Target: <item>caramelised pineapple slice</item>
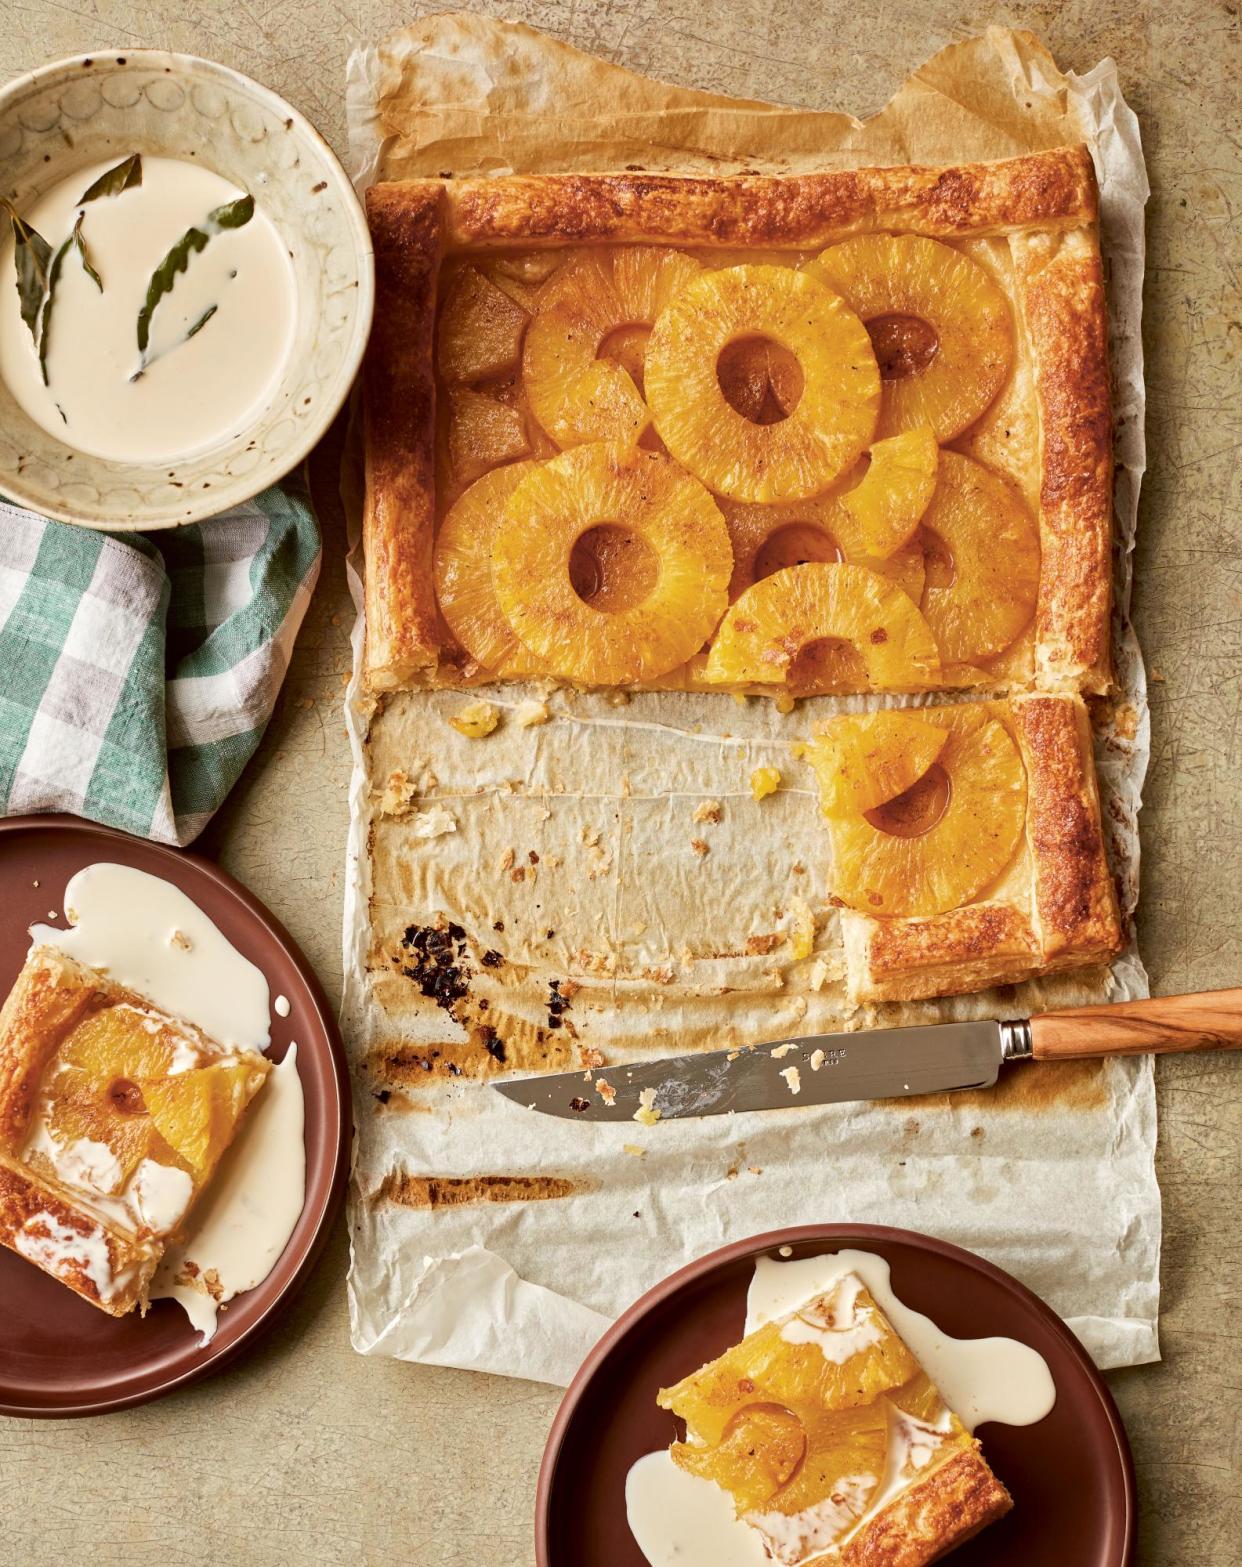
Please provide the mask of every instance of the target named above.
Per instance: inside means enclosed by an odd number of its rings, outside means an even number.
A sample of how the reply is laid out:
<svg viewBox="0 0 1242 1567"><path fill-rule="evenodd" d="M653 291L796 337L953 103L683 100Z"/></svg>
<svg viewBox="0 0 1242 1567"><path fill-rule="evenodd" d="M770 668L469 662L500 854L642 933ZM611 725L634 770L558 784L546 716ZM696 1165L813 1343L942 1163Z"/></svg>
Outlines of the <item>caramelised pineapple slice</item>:
<svg viewBox="0 0 1242 1567"><path fill-rule="evenodd" d="M455 639L482 667L505 679L522 678L536 672L539 666L527 649L519 642L496 599L492 577L492 543L495 526L516 487L537 465L531 462L520 462L493 469L475 482L451 507L440 525L435 544L434 573L438 606Z"/></svg>
<svg viewBox="0 0 1242 1567"><path fill-rule="evenodd" d="M444 380L469 383L511 376L519 365L523 336L528 318L527 313L476 266L467 264L456 273L447 289L437 322L437 367Z"/></svg>
<svg viewBox="0 0 1242 1567"><path fill-rule="evenodd" d="M829 817L862 815L912 788L936 760L948 741L947 730L913 710L885 710L867 714L849 715L827 721L820 732L805 743L802 754L816 772L822 812Z"/></svg>
<svg viewBox="0 0 1242 1567"><path fill-rule="evenodd" d="M918 604L925 581L923 543L914 537L885 558L874 557L862 543L863 531L843 504L840 490L804 501L761 505L720 498L719 505L729 530L735 561L729 591L731 602L754 583L788 567L816 562L831 563L840 561L865 566L897 584Z"/></svg>
<svg viewBox="0 0 1242 1567"><path fill-rule="evenodd" d="M604 440L636 441L651 421L642 390L646 335L659 313L684 284L700 272L699 264L676 250L624 245L603 251L583 251L565 263L540 292L537 312L527 332L523 361L523 379L535 418L561 448Z"/></svg>
<svg viewBox="0 0 1242 1567"><path fill-rule="evenodd" d="M870 449L870 462L860 482L841 491L840 501L856 525L860 535L857 547L876 557L887 558L910 541L935 492L940 450L929 425L876 442Z"/></svg>
<svg viewBox="0 0 1242 1567"><path fill-rule="evenodd" d="M264 1058L248 1053L169 1076L135 1080L153 1127L200 1183L208 1177L231 1140L242 1115L270 1069Z"/></svg>
<svg viewBox="0 0 1242 1567"><path fill-rule="evenodd" d="M873 234L851 238L823 252L808 268L834 288L865 323L883 376L883 397L878 432L883 437L930 424L941 443L953 439L981 416L1004 384L1013 358L1013 325L1010 306L1002 290L976 261L948 245L926 237Z"/></svg>
<svg viewBox="0 0 1242 1567"><path fill-rule="evenodd" d="M945 729L947 741L927 770L904 792L867 811L830 817L834 895L850 907L873 916L932 916L963 905L977 897L1002 874L1019 846L1026 817L1026 775L1018 748L1002 722L967 706L924 711L919 715ZM856 719L842 718L838 733Z"/></svg>
<svg viewBox="0 0 1242 1567"><path fill-rule="evenodd" d="M645 389L655 426L670 453L716 492L739 500L757 502L806 498L820 493L850 467L871 441L879 408L879 373L867 334L856 316L835 293L807 273L781 267L754 264L704 273L686 285L656 321L647 347ZM758 422L729 402L719 369L738 344L757 339L774 344L797 362L802 388L793 406L771 422Z"/></svg>
<svg viewBox="0 0 1242 1567"><path fill-rule="evenodd" d="M1015 640L1034 615L1040 576L1040 550L1037 526L1022 499L1005 479L977 462L953 452L943 452L936 489L921 525L929 570L921 604L946 664L975 663L998 654Z"/></svg>
<svg viewBox="0 0 1242 1567"><path fill-rule="evenodd" d="M940 661L930 629L910 596L873 570L857 565L812 563L780 570L751 587L730 607L711 646L705 673L711 682L731 685L764 684L783 686L795 695L828 690L918 690L936 682Z"/></svg>
<svg viewBox="0 0 1242 1567"><path fill-rule="evenodd" d="M679 666L702 647L724 611L732 561L727 530L713 499L699 483L662 455L619 444L598 443L575 448L535 467L515 489L493 534L492 567L497 601L516 634L545 669L566 679L608 685L653 679Z"/></svg>
<svg viewBox="0 0 1242 1567"><path fill-rule="evenodd" d="M450 389L447 396L448 412L448 455L452 481L455 486L469 485L491 468L528 456L532 451L520 405L492 395L462 387Z"/></svg>

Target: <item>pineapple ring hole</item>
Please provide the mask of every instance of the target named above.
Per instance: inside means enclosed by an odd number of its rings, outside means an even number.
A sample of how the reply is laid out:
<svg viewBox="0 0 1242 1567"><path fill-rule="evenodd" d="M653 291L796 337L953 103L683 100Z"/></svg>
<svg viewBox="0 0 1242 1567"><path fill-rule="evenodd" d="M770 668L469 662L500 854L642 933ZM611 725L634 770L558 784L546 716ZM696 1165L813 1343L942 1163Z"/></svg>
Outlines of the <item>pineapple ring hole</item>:
<svg viewBox="0 0 1242 1567"><path fill-rule="evenodd" d="M748 334L728 343L720 350L716 365L716 374L721 393L730 407L750 422L763 426L779 423L792 414L800 402L804 388L804 375L796 355L774 339L758 334Z"/></svg>
<svg viewBox="0 0 1242 1567"><path fill-rule="evenodd" d="M865 323L883 380L901 380L926 371L937 355L940 344L936 329L929 322L915 315L893 313L874 317Z"/></svg>
<svg viewBox="0 0 1242 1567"><path fill-rule="evenodd" d="M611 329L601 341L596 353L596 358L610 361L616 364L629 375L640 395L644 394L644 374L646 350L651 331L650 324L626 324Z"/></svg>
<svg viewBox="0 0 1242 1567"><path fill-rule="evenodd" d="M792 521L777 528L769 535L756 555L754 563L754 581L762 580L787 567L811 563L837 563L844 559L843 553L830 534L812 522Z"/></svg>
<svg viewBox="0 0 1242 1567"><path fill-rule="evenodd" d="M949 545L942 536L929 528L923 527L918 530L918 540L923 549L925 566L925 589L941 590L951 588L956 579L956 562Z"/></svg>
<svg viewBox="0 0 1242 1567"><path fill-rule="evenodd" d="M909 839L922 836L936 827L948 809L952 793L951 777L939 763L933 763L926 773L903 793L863 814L865 819L878 830L890 836Z"/></svg>
<svg viewBox="0 0 1242 1567"><path fill-rule="evenodd" d="M807 642L798 649L788 667L786 684L794 695L806 695L842 689L867 689L868 675L864 658L851 642L838 638L824 637Z"/></svg>
<svg viewBox="0 0 1242 1567"><path fill-rule="evenodd" d="M573 545L569 559L570 583L578 597L591 608L606 614L615 614L634 608L645 600L656 586L660 572L659 557L647 539L630 528L614 523L600 523L583 532Z"/></svg>
<svg viewBox="0 0 1242 1567"><path fill-rule="evenodd" d="M117 1078L110 1083L107 1092L108 1101L117 1112L126 1115L137 1115L147 1113L147 1107L141 1091L135 1082L126 1078Z"/></svg>

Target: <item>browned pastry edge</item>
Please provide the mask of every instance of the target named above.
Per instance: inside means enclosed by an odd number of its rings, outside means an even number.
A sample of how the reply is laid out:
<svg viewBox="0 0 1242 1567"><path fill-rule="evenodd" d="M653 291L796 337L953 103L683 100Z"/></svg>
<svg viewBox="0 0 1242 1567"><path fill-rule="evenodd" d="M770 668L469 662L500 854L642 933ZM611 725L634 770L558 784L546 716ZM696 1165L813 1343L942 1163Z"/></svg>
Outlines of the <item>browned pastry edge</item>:
<svg viewBox="0 0 1242 1567"><path fill-rule="evenodd" d="M850 999L859 1002L925 999L1019 981L1059 969L1092 965L1115 955L1122 943L1119 915L1105 853L1089 717L1080 697L1027 693L987 705L1009 727L1018 743L1027 776L1026 847L1031 867L1033 908L1030 917L1012 903L984 900L929 917L876 918L847 908L840 913Z"/></svg>
<svg viewBox="0 0 1242 1567"><path fill-rule="evenodd" d="M146 1288L165 1247L163 1243L126 1239L41 1182L11 1164L5 1156L0 1153L0 1243L21 1254L14 1241L21 1232L38 1234L38 1218L43 1215L86 1239L101 1234L107 1247L110 1274L115 1282L115 1292L105 1299L83 1263L75 1261L63 1270L50 1274L89 1302L112 1316L124 1316L146 1300Z"/></svg>
<svg viewBox="0 0 1242 1567"><path fill-rule="evenodd" d="M365 557L365 677L373 690L387 690L409 684L418 669L435 663L445 637L437 610L432 569L435 521L435 390L433 370L434 315L443 237L443 188L438 182L373 186L367 193L367 213L375 250L376 294L374 320L364 365L365 493L363 534Z"/></svg>
<svg viewBox="0 0 1242 1567"><path fill-rule="evenodd" d="M1083 964L1111 957L1123 945L1118 908L1105 852L1089 715L1081 698L1028 694L1012 699L1013 718L1028 777L1027 836L1034 868L1036 923L1044 964Z"/></svg>
<svg viewBox="0 0 1242 1567"><path fill-rule="evenodd" d="M1012 1510L1012 1496L991 1471L976 1442L897 1497L846 1544L839 1554L811 1559L805 1567L892 1567L927 1567Z"/></svg>
<svg viewBox="0 0 1242 1567"><path fill-rule="evenodd" d="M1039 520L1042 556L1036 622L1036 687L1101 693L1111 688L1111 563L1113 448L1106 306L1101 259L1094 226L1062 232L1026 233L1012 238L1018 301L1031 343L1041 440Z"/></svg>
<svg viewBox="0 0 1242 1567"><path fill-rule="evenodd" d="M25 964L0 1011L0 1150L14 1149L24 1140L33 1110L36 1093L46 1065L65 1036L94 1002L94 992L82 985L78 966L58 957Z"/></svg>
<svg viewBox="0 0 1242 1567"><path fill-rule="evenodd" d="M589 242L735 246L761 248L805 248L827 245L859 232L883 231L946 237L987 234L1031 227L1068 226L1094 222L1097 212L1097 190L1089 153L1079 145L1001 161L942 167L899 166L790 175L687 176L622 173L485 177L445 182L447 241L451 249ZM377 188L414 193L428 181Z"/></svg>

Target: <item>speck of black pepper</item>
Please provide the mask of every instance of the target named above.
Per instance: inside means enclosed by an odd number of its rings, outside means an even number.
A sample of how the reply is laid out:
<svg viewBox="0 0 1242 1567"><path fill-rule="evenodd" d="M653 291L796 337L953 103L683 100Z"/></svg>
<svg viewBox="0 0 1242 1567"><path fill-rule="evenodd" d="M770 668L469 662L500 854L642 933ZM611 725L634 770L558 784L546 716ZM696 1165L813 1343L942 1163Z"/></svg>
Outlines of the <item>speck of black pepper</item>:
<svg viewBox="0 0 1242 1567"><path fill-rule="evenodd" d="M545 939L550 940L554 938L556 934L555 929L547 929Z"/></svg>
<svg viewBox="0 0 1242 1567"><path fill-rule="evenodd" d="M498 933L503 933L505 929L505 925L503 920L499 920L493 923L493 930Z"/></svg>
<svg viewBox="0 0 1242 1567"><path fill-rule="evenodd" d="M381 1103L386 1105L390 1101L391 1095L390 1089L383 1089L374 1092L373 1097Z"/></svg>
<svg viewBox="0 0 1242 1567"><path fill-rule="evenodd" d="M570 1108L577 1113L586 1112L589 1108L589 1101L585 1098L579 1096L571 1100L570 1104Z"/></svg>
<svg viewBox="0 0 1242 1567"><path fill-rule="evenodd" d="M503 961L501 954L494 949L489 949L482 954L481 961L484 966L490 968L495 968L501 965Z"/></svg>

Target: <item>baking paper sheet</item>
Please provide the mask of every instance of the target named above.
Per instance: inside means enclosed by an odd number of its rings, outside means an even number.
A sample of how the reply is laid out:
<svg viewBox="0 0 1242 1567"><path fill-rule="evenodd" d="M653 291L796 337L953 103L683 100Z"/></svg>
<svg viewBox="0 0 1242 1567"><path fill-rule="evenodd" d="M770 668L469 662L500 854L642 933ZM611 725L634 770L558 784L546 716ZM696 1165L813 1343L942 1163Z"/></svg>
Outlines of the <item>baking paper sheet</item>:
<svg viewBox="0 0 1242 1567"><path fill-rule="evenodd" d="M352 1190L351 1326L356 1349L564 1384L610 1319L671 1269L717 1245L784 1224L872 1221L933 1232L987 1255L1047 1298L1105 1367L1155 1359L1160 1232L1150 1060L1015 1070L993 1094L622 1126L559 1122L518 1109L487 1086L498 1071L560 1067L870 1023L1020 1013L1065 1003L1145 995L1147 981L1133 944L1108 973L1061 977L986 995L853 1014L844 1004L836 920L825 902L826 835L817 824L809 773L791 760L790 744L841 703L817 698L782 716L772 702L675 693L618 698L507 686L485 692L506 720L486 741L463 739L445 721L465 700L460 693L404 693L373 710L354 679L348 706L355 761L345 921L345 1029L355 1072L357 1130ZM517 25L462 16L431 18L352 58L347 93L359 187L377 178L625 167L786 171L877 162L967 162L1090 139L1102 187L1118 435L1118 701L1098 711L1097 751L1110 852L1129 914L1138 892L1137 815L1149 744L1143 665L1125 615L1138 488L1144 465L1140 318L1146 181L1137 126L1107 60L1085 78L1063 77L1033 37L1000 29L940 52L870 122L733 100L650 82ZM406 935L439 923L459 927L431 964L453 1014L428 1001L387 960L430 961ZM803 903L818 915L815 953L791 962L787 931ZM755 808L748 775L764 763L781 769L788 787ZM522 728L521 703L544 700L550 721ZM356 449L345 489L357 500Z"/></svg>

